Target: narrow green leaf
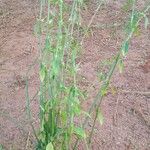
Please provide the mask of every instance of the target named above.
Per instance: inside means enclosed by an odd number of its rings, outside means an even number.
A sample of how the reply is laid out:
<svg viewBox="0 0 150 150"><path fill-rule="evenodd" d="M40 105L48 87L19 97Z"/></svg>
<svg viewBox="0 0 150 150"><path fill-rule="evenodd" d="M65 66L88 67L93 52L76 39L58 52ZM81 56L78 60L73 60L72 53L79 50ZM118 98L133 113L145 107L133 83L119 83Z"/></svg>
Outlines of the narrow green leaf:
<svg viewBox="0 0 150 150"><path fill-rule="evenodd" d="M121 58L118 62L118 64L119 72L122 73L124 68L124 65L122 60Z"/></svg>
<svg viewBox="0 0 150 150"><path fill-rule="evenodd" d="M104 81L106 78L106 74L102 72L99 74L99 77L100 81Z"/></svg>
<svg viewBox="0 0 150 150"><path fill-rule="evenodd" d="M103 96L107 94L107 91L108 87L102 87L100 91L101 95Z"/></svg>
<svg viewBox="0 0 150 150"><path fill-rule="evenodd" d="M104 117L101 110L98 110L98 115L97 113L98 117L97 115L98 119L98 120L102 126L104 122Z"/></svg>
<svg viewBox="0 0 150 150"><path fill-rule="evenodd" d="M84 130L81 128L77 127L76 126L73 130L74 133L82 138L86 138L86 134Z"/></svg>
<svg viewBox="0 0 150 150"><path fill-rule="evenodd" d="M61 112L62 123L65 123L67 119L67 115L66 111L62 111L64 112Z"/></svg>
<svg viewBox="0 0 150 150"><path fill-rule="evenodd" d="M122 49L121 50L124 57L128 52L129 48L129 42L127 41L122 45Z"/></svg>
<svg viewBox="0 0 150 150"><path fill-rule="evenodd" d="M40 104L40 108L44 113L45 111L45 110Z"/></svg>
<svg viewBox="0 0 150 150"><path fill-rule="evenodd" d="M54 148L51 142L46 146L46 150L54 150Z"/></svg>
<svg viewBox="0 0 150 150"><path fill-rule="evenodd" d="M140 36L140 30L139 26L136 26L134 29L134 33L136 36Z"/></svg>
<svg viewBox="0 0 150 150"><path fill-rule="evenodd" d="M41 82L43 82L45 78L46 74L46 67L42 64L41 63L40 72L39 73Z"/></svg>
<svg viewBox="0 0 150 150"><path fill-rule="evenodd" d="M51 48L50 43L50 38L51 37L47 36L45 42L45 50L49 50Z"/></svg>
<svg viewBox="0 0 150 150"><path fill-rule="evenodd" d="M131 27L133 30L136 26L139 19L140 13L139 13L135 11L132 17L134 18L132 19L131 17Z"/></svg>
<svg viewBox="0 0 150 150"><path fill-rule="evenodd" d="M75 105L73 108L73 110L74 114L79 115L81 114L81 107L80 109L79 105Z"/></svg>

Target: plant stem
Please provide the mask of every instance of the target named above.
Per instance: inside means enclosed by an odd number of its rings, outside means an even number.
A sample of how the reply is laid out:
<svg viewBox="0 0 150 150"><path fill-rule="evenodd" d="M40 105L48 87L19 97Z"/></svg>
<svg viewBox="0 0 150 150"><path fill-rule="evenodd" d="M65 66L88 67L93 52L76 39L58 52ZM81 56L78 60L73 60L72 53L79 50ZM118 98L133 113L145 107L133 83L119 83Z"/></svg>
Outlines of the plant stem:
<svg viewBox="0 0 150 150"><path fill-rule="evenodd" d="M94 109L95 107L95 109L99 108L103 99L104 95L101 95L101 91L103 90L104 87L104 89L108 87L109 83L110 80L113 74L116 67L121 56L121 50L120 50L113 64L112 65L112 66L107 76L105 81L104 81L100 90L100 92L98 92L98 93L88 112L90 115L91 113ZM94 129L93 131L93 129L95 125L96 121L95 121L97 117L97 114L94 119L94 123L92 127L92 130L90 134L89 140L90 142L91 137L92 137ZM134 29L132 29L131 33L129 35L126 39L125 41L129 41L131 39L134 32ZM90 117L86 117L83 123L82 127L84 128L87 123L87 122L89 118ZM77 144L78 146L79 139L77 139L74 145L74 146L73 150L76 150L77 148ZM149 4L143 12L145 13L150 9L150 5ZM136 24L136 26L137 26L143 17L143 16L139 18ZM132 17L131 20L132 22Z"/></svg>

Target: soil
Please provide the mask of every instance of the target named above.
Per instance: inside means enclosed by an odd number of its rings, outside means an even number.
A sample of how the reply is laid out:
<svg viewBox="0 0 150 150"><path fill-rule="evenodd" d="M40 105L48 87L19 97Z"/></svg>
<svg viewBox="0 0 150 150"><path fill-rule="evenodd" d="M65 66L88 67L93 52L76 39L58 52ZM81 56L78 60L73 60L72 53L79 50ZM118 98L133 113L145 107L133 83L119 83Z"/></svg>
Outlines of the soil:
<svg viewBox="0 0 150 150"><path fill-rule="evenodd" d="M37 40L34 34L34 26L36 19L36 15L38 11L38 0L0 0L0 82L0 142L6 150L27 150L32 149L34 139L27 120L25 108L26 104L25 95L25 82L27 71L30 65L32 65L38 56ZM128 55L124 60L125 66L124 72L121 75L117 70L111 82L111 88L109 92L102 102L101 108L105 118L104 124L101 127L100 124L96 124L94 135L92 139L92 150L149 150L150 148L150 97L150 27L146 30L141 26L140 34L135 36L134 37L130 44L130 49ZM91 35L85 38L83 46L84 51L79 59L80 65L80 69L79 73L83 78L80 84L83 89L87 89L88 94L89 92L88 100L84 105L85 109L89 107L99 88L99 81L97 76L101 70L101 62L114 56L119 49L122 41L124 39L123 24L125 20L129 19L129 12L125 12L122 8L125 0L119 1L121 0L109 1L107 0L94 19L91 29ZM29 75L29 89L31 99L35 95L38 89L38 65L34 65ZM89 1L88 8L84 10L83 17L83 24L85 25L91 17L97 5L96 1ZM33 116L34 124L38 122L36 113L38 110L38 101L36 98L31 102L31 106L33 109ZM139 0L137 5L137 9L142 9L147 1ZM87 128L91 129L91 122L89 122ZM111 27L111 25L115 23L120 25ZM81 143L79 149L84 150ZM101 27L105 24L105 28Z"/></svg>

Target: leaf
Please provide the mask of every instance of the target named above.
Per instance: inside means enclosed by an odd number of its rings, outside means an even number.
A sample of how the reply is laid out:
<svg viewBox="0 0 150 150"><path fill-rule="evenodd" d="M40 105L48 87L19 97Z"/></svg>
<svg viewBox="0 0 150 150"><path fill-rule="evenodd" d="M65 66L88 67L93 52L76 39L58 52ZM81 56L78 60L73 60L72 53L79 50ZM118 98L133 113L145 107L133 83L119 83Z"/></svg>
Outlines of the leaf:
<svg viewBox="0 0 150 150"><path fill-rule="evenodd" d="M60 88L59 86L60 90L65 92L67 89L67 87L63 84L65 83L60 83Z"/></svg>
<svg viewBox="0 0 150 150"><path fill-rule="evenodd" d="M40 105L40 109L44 112L45 112L44 108Z"/></svg>
<svg viewBox="0 0 150 150"><path fill-rule="evenodd" d="M50 100L48 100L45 104L45 110L43 111L47 112L48 112L48 111L50 107Z"/></svg>
<svg viewBox="0 0 150 150"><path fill-rule="evenodd" d="M122 46L121 50L124 57L126 55L129 49L129 42L127 40Z"/></svg>
<svg viewBox="0 0 150 150"><path fill-rule="evenodd" d="M76 127L77 128L73 128L73 131L74 133L82 138L86 138L86 134L84 130L82 128Z"/></svg>
<svg viewBox="0 0 150 150"><path fill-rule="evenodd" d="M147 29L149 24L149 20L147 16L145 16L145 21L144 26L145 24L145 29Z"/></svg>
<svg viewBox="0 0 150 150"><path fill-rule="evenodd" d="M101 110L97 110L99 111L97 112L98 114L97 113L98 120L102 126L104 122L104 117Z"/></svg>
<svg viewBox="0 0 150 150"><path fill-rule="evenodd" d="M121 58L118 62L118 64L119 72L122 73L124 68L124 65L122 60Z"/></svg>
<svg viewBox="0 0 150 150"><path fill-rule="evenodd" d="M49 50L51 48L50 43L50 38L51 37L47 36L45 42L45 50Z"/></svg>
<svg viewBox="0 0 150 150"><path fill-rule="evenodd" d="M100 81L104 81L106 78L106 74L101 72L99 75L99 77Z"/></svg>
<svg viewBox="0 0 150 150"><path fill-rule="evenodd" d="M46 146L46 150L54 150L54 148L51 142Z"/></svg>
<svg viewBox="0 0 150 150"><path fill-rule="evenodd" d="M134 29L134 33L136 36L140 36L140 30L139 26L136 26Z"/></svg>
<svg viewBox="0 0 150 150"><path fill-rule="evenodd" d="M102 87L100 91L102 97L103 96L107 94L108 86L104 87Z"/></svg>
<svg viewBox="0 0 150 150"><path fill-rule="evenodd" d="M73 110L74 114L79 115L81 114L81 109L78 105L74 105L76 106L73 106Z"/></svg>
<svg viewBox="0 0 150 150"><path fill-rule="evenodd" d="M67 119L67 115L66 111L62 111L64 112L61 112L60 117L61 115L62 123L65 123Z"/></svg>
<svg viewBox="0 0 150 150"><path fill-rule="evenodd" d="M136 28L138 20L139 20L140 15L141 14L135 11L133 15L132 17L131 15L131 20L130 24L131 22L131 27L132 29Z"/></svg>
<svg viewBox="0 0 150 150"><path fill-rule="evenodd" d="M59 71L60 67L60 61L57 55L56 55L53 62L52 63L52 77L56 77Z"/></svg>
<svg viewBox="0 0 150 150"><path fill-rule="evenodd" d="M42 64L41 63L40 72L39 73L41 82L43 82L45 78L46 74L46 67Z"/></svg>

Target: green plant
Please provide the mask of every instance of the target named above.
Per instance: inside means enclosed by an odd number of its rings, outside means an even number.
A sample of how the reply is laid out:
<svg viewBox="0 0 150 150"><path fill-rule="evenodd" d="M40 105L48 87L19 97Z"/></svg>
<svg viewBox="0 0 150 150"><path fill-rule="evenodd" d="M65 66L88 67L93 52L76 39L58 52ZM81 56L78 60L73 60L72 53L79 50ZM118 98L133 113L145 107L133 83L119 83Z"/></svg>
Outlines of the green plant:
<svg viewBox="0 0 150 150"><path fill-rule="evenodd" d="M78 66L76 63L77 54L80 48L76 35L78 31L74 32L76 25L80 24L80 15L79 11L82 4L82 0L77 0L73 2L71 10L62 0L53 1L47 0L49 1L41 1L40 16L36 25L35 30L39 38L40 60L40 70L39 74L40 78L40 89L39 93L40 97L40 130L37 136L38 142L37 149L70 149L73 138L75 136L85 139L86 135L85 131L79 125L74 123L74 119L79 116L83 112L80 106L80 100L83 95L79 89L77 85L76 74L77 74ZM42 34L45 34L45 43L43 44ZM68 17L67 12L71 13ZM47 14L45 14L45 9L47 10Z"/></svg>
<svg viewBox="0 0 150 150"><path fill-rule="evenodd" d="M114 60L109 66L109 70L106 74L102 81L102 85L90 108L88 112L84 112L81 107L81 100L84 99L84 95L78 86L77 78L77 74L79 66L76 62L77 57L85 38L88 31L102 3L100 3L90 21L87 27L83 36L79 42L80 36L79 38L80 33L81 17L80 13L83 2L82 0L74 0L71 6L67 4L62 0L41 0L40 9L40 13L39 17L35 26L35 31L37 36L39 40L39 66L40 88L38 93L39 97L40 113L39 112L40 124L40 128L38 134L36 132L31 122L31 125L37 140L37 145L36 149L41 150L51 150L56 149L61 150L77 149L78 144L79 140L84 140L87 150L91 142L96 121L98 118L101 125L104 120L100 107L102 100L105 96L107 92L111 78L117 66L118 66L121 73L123 68L123 59L126 55L128 51L130 41L133 35L136 31L142 18L145 18L145 27L147 28L148 23L148 19L145 13L149 10L150 6L149 4L143 12L135 12L135 0L132 1L132 13L130 21L128 24L127 37L124 41L120 50L117 54L113 59ZM93 118L94 121L88 137L86 133L85 126L90 118L91 112L95 112L95 116ZM32 117L30 107L30 100L28 92L28 81L27 84L26 89L27 107L29 119L32 120ZM76 123L74 119L81 119L81 115L84 115L84 123L80 122Z"/></svg>

